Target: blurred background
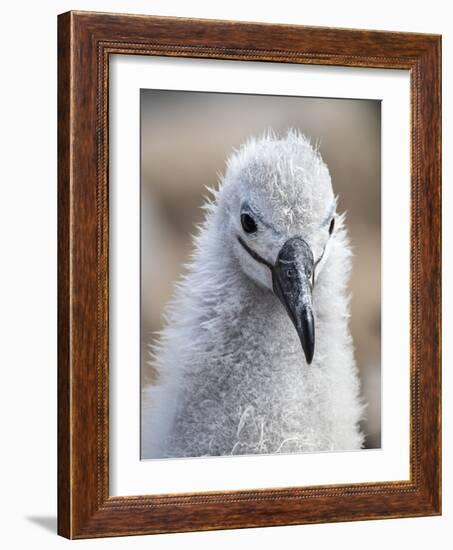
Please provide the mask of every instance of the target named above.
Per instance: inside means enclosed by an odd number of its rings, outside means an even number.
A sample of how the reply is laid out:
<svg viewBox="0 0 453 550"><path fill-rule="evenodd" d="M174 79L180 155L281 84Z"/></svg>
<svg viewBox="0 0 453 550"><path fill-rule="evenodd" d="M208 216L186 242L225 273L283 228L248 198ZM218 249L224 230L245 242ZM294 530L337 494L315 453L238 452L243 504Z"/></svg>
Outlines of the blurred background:
<svg viewBox="0 0 453 550"><path fill-rule="evenodd" d="M334 193L339 196L338 212L347 211L347 224L354 254L351 282L351 327L355 348L355 356L360 372L363 396L367 404L367 415L362 427L366 435L365 447L378 449L381 445L381 373L380 369L381 277L380 225L381 221L380 148L381 105L379 101L212 93L158 90L141 90L141 261L141 286L142 390L155 381L155 374L149 364L147 348L163 325L162 311L172 294L174 283L183 272L185 262L189 259L195 227L203 218L202 206L206 192L205 186L213 186L224 169L227 156L249 136L259 134L269 128L283 134L289 127L297 128L318 144L321 154L331 173Z"/></svg>

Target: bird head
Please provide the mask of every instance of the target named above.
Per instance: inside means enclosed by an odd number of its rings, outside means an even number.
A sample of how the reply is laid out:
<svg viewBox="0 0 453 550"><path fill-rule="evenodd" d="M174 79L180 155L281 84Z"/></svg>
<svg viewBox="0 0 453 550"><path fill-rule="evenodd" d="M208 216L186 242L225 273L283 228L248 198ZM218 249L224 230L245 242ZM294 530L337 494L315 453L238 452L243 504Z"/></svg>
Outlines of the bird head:
<svg viewBox="0 0 453 550"><path fill-rule="evenodd" d="M231 155L227 162L227 167L217 202L225 214L224 238L233 244L233 252L242 271L257 284L268 288L281 301L297 332L308 364L312 362L315 346L315 325L312 294L317 279L327 260L330 244L335 232L336 202L328 169L316 148L299 132L292 130L281 138L270 132L261 137L250 139Z"/></svg>

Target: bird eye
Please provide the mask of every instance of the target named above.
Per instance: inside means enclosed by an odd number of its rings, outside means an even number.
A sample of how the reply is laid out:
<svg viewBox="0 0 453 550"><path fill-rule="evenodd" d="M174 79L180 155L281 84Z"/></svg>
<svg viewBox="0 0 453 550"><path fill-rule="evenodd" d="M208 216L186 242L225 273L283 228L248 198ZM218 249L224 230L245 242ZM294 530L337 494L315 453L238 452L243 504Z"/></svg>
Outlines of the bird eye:
<svg viewBox="0 0 453 550"><path fill-rule="evenodd" d="M246 233L252 233L256 231L257 230L257 226L255 221L254 220L249 214L245 213L241 214L241 223L243 228Z"/></svg>
<svg viewBox="0 0 453 550"><path fill-rule="evenodd" d="M329 234L330 236L333 232L335 225L335 220L333 217L330 223L329 230Z"/></svg>

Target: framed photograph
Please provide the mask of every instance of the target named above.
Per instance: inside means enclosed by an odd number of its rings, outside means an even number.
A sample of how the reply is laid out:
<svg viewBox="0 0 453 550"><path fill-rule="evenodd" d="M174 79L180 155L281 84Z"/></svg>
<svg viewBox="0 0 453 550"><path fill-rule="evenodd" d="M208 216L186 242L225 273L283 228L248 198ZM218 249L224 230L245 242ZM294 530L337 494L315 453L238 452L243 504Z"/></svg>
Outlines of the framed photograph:
<svg viewBox="0 0 453 550"><path fill-rule="evenodd" d="M441 248L440 37L434 35L80 12L59 15L58 196L59 305L58 392L58 532L67 538L80 538L436 515L441 514Z"/></svg>

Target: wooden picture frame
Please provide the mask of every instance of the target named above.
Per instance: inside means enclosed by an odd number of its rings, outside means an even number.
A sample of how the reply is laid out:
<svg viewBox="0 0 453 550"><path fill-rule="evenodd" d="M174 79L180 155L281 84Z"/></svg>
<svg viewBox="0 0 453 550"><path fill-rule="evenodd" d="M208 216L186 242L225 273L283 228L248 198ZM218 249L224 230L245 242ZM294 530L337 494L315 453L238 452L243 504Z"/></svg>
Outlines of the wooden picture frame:
<svg viewBox="0 0 453 550"><path fill-rule="evenodd" d="M69 538L80 538L281 525L436 515L441 514L441 120L441 38L435 35L326 28L80 12L60 14L58 22L58 266L58 533ZM410 480L406 481L183 494L145 495L116 497L109 496L109 378L108 173L108 112L109 56L113 54L223 59L393 69L410 70L411 119L410 338Z"/></svg>

